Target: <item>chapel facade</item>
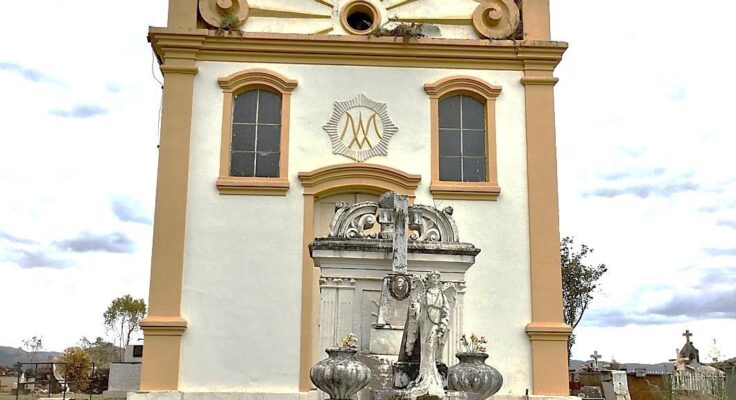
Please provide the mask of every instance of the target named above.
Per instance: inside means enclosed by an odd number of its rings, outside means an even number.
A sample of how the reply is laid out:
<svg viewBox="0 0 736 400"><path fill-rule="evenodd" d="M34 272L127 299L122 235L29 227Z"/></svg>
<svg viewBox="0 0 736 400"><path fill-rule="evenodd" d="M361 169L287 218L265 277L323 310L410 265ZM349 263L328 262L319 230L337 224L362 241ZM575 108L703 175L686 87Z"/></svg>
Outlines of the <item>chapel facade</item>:
<svg viewBox="0 0 736 400"><path fill-rule="evenodd" d="M505 378L499 395L568 396L567 339L571 331L562 318L554 106L554 71L568 45L550 39L549 0L170 0L167 27L150 27L149 38L164 76L161 134L148 315L141 324L145 339L141 386L147 397L236 393L241 398L305 399L315 393L308 369L324 356L320 341L320 270L309 255L308 243L326 234L336 205L374 199L389 190L407 196L413 204L451 206L460 237L481 249L465 278L463 331L487 335L490 358Z"/></svg>

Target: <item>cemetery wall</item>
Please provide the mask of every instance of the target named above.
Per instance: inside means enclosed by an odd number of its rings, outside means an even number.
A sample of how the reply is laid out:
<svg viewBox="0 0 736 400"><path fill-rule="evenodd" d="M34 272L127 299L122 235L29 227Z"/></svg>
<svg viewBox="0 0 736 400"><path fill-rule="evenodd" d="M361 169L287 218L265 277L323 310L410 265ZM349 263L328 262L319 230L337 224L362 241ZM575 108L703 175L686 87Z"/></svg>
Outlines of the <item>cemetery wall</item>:
<svg viewBox="0 0 736 400"><path fill-rule="evenodd" d="M627 381L630 395L632 400L659 400L667 397L667 394L671 392L670 382L666 379L671 379L669 375L660 374L652 375L647 375L642 377L638 377L633 374L627 374Z"/></svg>
<svg viewBox="0 0 736 400"><path fill-rule="evenodd" d="M377 101L386 102L391 119L400 129L390 143L388 157L374 157L365 162L387 166L422 176L415 203L434 204L428 187L431 174L429 100L422 86L452 75L470 75L504 88L496 103L498 181L502 191L497 202L448 200L438 201L436 206L453 206L461 240L471 242L483 250L468 273L465 306L465 330L489 336L490 362L503 373L505 384L499 394L523 394L531 385L531 363L530 342L523 328L531 321L524 90L520 80L524 73L512 71L467 70L198 62L194 95L182 303L182 316L190 322L182 341L180 391L200 391L297 392L299 379L302 258L303 193L297 173L353 161L332 153L329 138L322 128L331 116L333 102L351 99L361 93ZM223 95L216 79L250 68L267 68L299 82L292 95L289 141L289 190L286 196L220 195L214 183L219 174Z"/></svg>

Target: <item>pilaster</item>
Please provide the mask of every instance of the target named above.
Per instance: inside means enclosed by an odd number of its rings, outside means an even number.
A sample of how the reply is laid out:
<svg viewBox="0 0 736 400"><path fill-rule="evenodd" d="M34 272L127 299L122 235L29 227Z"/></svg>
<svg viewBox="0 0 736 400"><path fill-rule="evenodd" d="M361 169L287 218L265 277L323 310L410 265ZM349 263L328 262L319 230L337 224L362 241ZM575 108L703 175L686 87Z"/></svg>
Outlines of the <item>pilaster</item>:
<svg viewBox="0 0 736 400"><path fill-rule="evenodd" d="M182 284L186 222L186 214L194 76L197 72L194 52L171 50L164 54L161 70L164 76L158 174L154 222L149 301L149 315L140 323L143 329L146 346L143 358L141 377L141 390L177 390L179 382L179 370L181 347L181 338L187 326L187 322L181 315Z"/></svg>
<svg viewBox="0 0 736 400"><path fill-rule="evenodd" d="M569 392L567 370L567 339L572 329L564 323L562 311L562 288L559 245L559 223L554 98L553 90L557 80L552 74L557 62L551 61L528 60L525 64L525 75L521 80L525 87L527 150L531 286L532 302L532 322L527 326L526 331L531 341L532 353L533 395L567 396ZM544 2L540 0L534 4Z"/></svg>

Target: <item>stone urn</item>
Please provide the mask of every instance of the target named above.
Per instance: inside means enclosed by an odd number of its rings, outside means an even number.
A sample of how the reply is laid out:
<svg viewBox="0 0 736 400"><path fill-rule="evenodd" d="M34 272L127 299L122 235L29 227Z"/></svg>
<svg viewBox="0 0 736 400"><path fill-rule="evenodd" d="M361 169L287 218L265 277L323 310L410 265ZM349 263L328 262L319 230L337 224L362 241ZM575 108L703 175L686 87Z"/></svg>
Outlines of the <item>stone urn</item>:
<svg viewBox="0 0 736 400"><path fill-rule="evenodd" d="M485 364L485 360L489 357L487 353L473 352L460 352L455 355L459 359L459 363L449 368L448 373L448 389L463 392L470 394L470 398L476 400L485 400L500 390L503 383L503 379L499 371L489 365Z"/></svg>
<svg viewBox="0 0 736 400"><path fill-rule="evenodd" d="M371 371L365 364L355 358L357 350L349 348L331 348L326 350L329 357L316 363L310 371L310 377L313 384L329 395L330 399L335 400L348 400L370 382L371 376Z"/></svg>

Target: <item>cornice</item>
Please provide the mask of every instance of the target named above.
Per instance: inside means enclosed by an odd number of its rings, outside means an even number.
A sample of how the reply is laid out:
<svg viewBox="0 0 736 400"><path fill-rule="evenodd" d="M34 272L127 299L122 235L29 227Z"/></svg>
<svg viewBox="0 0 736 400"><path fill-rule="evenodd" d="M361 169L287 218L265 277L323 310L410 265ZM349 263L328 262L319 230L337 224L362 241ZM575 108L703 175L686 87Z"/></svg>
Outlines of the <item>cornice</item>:
<svg viewBox="0 0 736 400"><path fill-rule="evenodd" d="M492 85L480 79L471 76L459 75L447 77L433 83L429 83L424 85L425 92L432 97L441 97L450 92L465 90L474 92L481 96L487 100L492 100L498 97L502 90L501 87Z"/></svg>
<svg viewBox="0 0 736 400"><path fill-rule="evenodd" d="M333 188L336 182L346 183L359 185L380 182L386 187L393 187L409 193L410 197L414 197L414 192L417 188L421 179L421 175L409 174L394 168L375 164L365 163L349 163L329 166L312 171L306 172L300 172L298 176L304 188L304 195L312 195L327 189Z"/></svg>
<svg viewBox="0 0 736 400"><path fill-rule="evenodd" d="M188 321L181 317L176 316L172 317L153 316L149 316L140 321L140 326L144 331L146 336L182 336L188 325Z"/></svg>
<svg viewBox="0 0 736 400"><path fill-rule="evenodd" d="M567 47L567 43L547 41L471 40L427 38L413 39L406 44L401 38L312 34L314 35L263 33L224 33L203 29L184 30L152 27L149 32L149 39L160 61L170 56L181 57L181 53L190 53L199 61L296 63L301 64L350 65L398 67L493 69L522 71L532 65L544 65L544 69L555 69Z"/></svg>
<svg viewBox="0 0 736 400"><path fill-rule="evenodd" d="M283 94L292 92L297 87L298 81L289 79L278 73L264 69L257 68L234 73L226 77L222 77L218 79L218 83L223 90L231 92L241 87L253 84L261 84L273 87Z"/></svg>
<svg viewBox="0 0 736 400"><path fill-rule="evenodd" d="M572 332L572 328L568 325L563 323L553 322L548 323L542 322L532 322L526 326L525 330L531 341L567 341Z"/></svg>

